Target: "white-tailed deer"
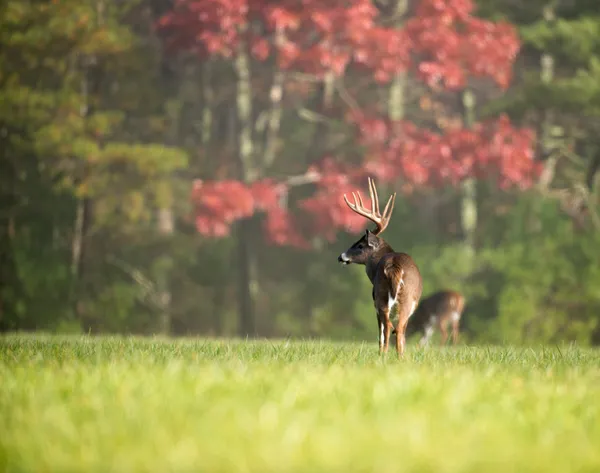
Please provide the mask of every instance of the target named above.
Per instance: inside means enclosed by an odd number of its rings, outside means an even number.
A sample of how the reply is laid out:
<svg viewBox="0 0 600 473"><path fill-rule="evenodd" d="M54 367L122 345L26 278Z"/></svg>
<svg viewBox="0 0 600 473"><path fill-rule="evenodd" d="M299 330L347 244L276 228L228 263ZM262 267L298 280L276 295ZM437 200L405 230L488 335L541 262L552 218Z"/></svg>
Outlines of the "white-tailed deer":
<svg viewBox="0 0 600 473"><path fill-rule="evenodd" d="M405 341L405 332L408 321L418 304L422 291L422 279L418 268L409 254L394 252L390 245L379 236L388 225L394 206L396 194L394 193L389 199L381 215L375 183L369 177L369 186L371 201L371 210L365 207L360 193L353 193L354 203L349 202L344 194L344 200L351 210L375 223L376 227L372 232L367 229L364 236L338 257L338 261L346 265L352 263L365 265L367 275L373 285L372 295L377 315L379 334L379 342L380 354L388 351L392 323L390 318L393 308L397 308L398 320L395 328L398 357L404 355Z"/></svg>
<svg viewBox="0 0 600 473"><path fill-rule="evenodd" d="M448 338L448 325L451 324L452 332L452 340L455 345L458 341L460 320L464 308L465 300L464 296L458 292L454 291L443 290L435 293L422 300L410 321L408 325L407 336L422 330L423 335L420 341L421 346L428 343L436 328L440 330L441 334L441 344L444 345Z"/></svg>

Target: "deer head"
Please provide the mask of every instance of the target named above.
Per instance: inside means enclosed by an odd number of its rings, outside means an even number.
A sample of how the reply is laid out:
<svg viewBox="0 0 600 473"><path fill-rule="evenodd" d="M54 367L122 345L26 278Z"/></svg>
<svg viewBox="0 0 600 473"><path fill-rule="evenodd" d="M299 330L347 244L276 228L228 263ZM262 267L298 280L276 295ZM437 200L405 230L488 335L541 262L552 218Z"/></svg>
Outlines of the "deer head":
<svg viewBox="0 0 600 473"><path fill-rule="evenodd" d="M349 208L356 213L370 220L376 224L375 230L370 231L367 229L362 237L338 257L338 261L345 265L353 263L366 265L372 255L382 248L388 246L386 242L379 236L385 229L388 225L393 209L395 201L396 192L389 198L382 214L379 208L379 202L375 184L373 180L369 178L369 187L371 202L371 209L367 209L364 205L360 192L353 193L354 204L350 202L344 194L344 199Z"/></svg>

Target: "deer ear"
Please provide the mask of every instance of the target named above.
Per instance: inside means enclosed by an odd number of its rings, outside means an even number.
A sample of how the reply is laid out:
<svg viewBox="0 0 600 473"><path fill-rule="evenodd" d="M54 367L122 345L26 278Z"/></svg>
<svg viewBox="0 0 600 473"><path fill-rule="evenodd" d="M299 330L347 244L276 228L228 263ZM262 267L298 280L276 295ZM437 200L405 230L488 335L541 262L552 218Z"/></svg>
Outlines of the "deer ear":
<svg viewBox="0 0 600 473"><path fill-rule="evenodd" d="M371 232L367 229L365 235L367 242L368 246L374 248L376 248L379 244L379 242L376 236Z"/></svg>

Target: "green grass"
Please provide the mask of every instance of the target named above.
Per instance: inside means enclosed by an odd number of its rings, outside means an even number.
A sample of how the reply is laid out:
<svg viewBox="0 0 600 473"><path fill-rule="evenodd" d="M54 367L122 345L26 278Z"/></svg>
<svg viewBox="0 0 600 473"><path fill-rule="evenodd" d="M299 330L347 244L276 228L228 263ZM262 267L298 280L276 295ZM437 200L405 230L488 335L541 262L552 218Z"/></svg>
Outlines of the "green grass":
<svg viewBox="0 0 600 473"><path fill-rule="evenodd" d="M384 360L378 357L376 343L162 340L150 339L31 336L0 337L0 470L14 472L105 472L373 472L600 472L600 351L551 347L530 349L471 347L419 350L411 345L405 361L398 361L393 352Z"/></svg>

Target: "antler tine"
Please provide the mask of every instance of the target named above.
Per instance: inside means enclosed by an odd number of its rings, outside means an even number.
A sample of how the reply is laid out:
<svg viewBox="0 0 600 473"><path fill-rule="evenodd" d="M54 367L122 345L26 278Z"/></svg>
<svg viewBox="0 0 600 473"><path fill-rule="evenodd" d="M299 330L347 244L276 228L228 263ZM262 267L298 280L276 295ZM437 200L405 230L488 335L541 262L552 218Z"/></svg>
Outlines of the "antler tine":
<svg viewBox="0 0 600 473"><path fill-rule="evenodd" d="M366 211L360 192L352 192L352 196L355 203L351 203L346 196L346 194L342 195L347 205L354 211L361 214Z"/></svg>
<svg viewBox="0 0 600 473"><path fill-rule="evenodd" d="M354 203L351 203L346 196L346 194L342 195L347 205L354 211L360 214L361 214L361 207L363 207L359 204L359 200L362 201L362 199L357 198L356 192L352 192ZM359 196L360 198L360 194L358 194Z"/></svg>
<svg viewBox="0 0 600 473"><path fill-rule="evenodd" d="M388 200L388 201L384 209L383 216L384 221L389 221L392 212L395 204L396 194L395 192Z"/></svg>
<svg viewBox="0 0 600 473"><path fill-rule="evenodd" d="M380 214L379 203L376 187L374 182L372 178L369 177L368 180L371 199L372 212L375 216Z"/></svg>
<svg viewBox="0 0 600 473"><path fill-rule="evenodd" d="M364 209L365 208L364 205L362 198L362 197L359 191L357 191L358 199L359 199L360 207Z"/></svg>
<svg viewBox="0 0 600 473"><path fill-rule="evenodd" d="M351 203L348 199L345 193L343 196L343 198L347 205L349 207L354 211L356 211L357 210L356 205ZM354 193L352 193L353 195L354 198ZM356 203L356 198L355 201Z"/></svg>
<svg viewBox="0 0 600 473"><path fill-rule="evenodd" d="M343 197L349 208L358 214L370 220L378 226L373 232L376 234L380 234L387 227L395 203L396 193L393 194L387 201L383 214L381 214L376 187L373 179L369 178L368 180L371 199L371 210L367 209L365 206L360 192L351 192L355 203L351 203L345 193Z"/></svg>

